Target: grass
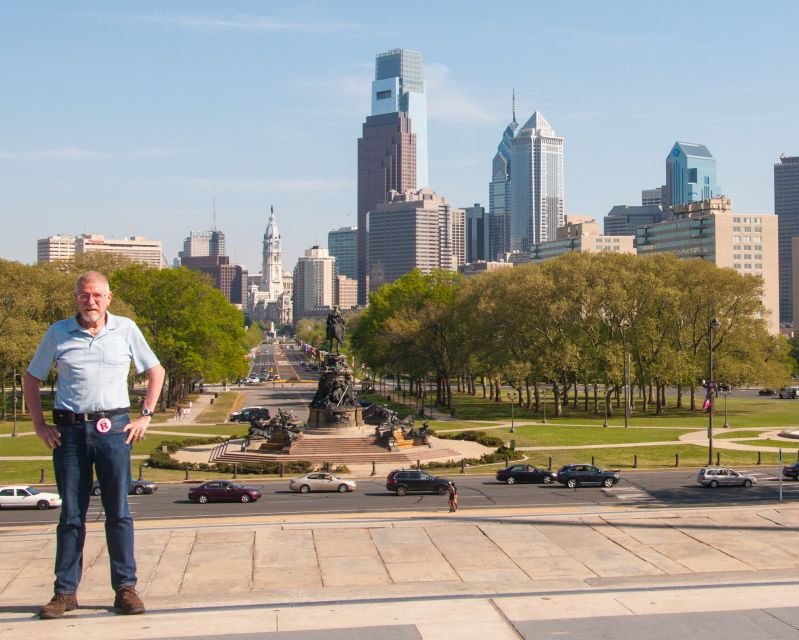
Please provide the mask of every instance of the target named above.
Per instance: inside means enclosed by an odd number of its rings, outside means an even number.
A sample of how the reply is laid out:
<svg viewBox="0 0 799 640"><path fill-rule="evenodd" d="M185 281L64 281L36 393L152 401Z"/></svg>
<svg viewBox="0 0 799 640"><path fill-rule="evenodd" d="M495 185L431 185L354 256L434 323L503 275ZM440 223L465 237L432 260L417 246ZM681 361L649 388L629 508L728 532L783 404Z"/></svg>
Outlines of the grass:
<svg viewBox="0 0 799 640"><path fill-rule="evenodd" d="M148 431L148 438L172 439L171 435L162 435L155 432L161 432L195 434L199 434L211 436L246 436L249 427L249 423L231 423L222 425L199 425L189 424L151 425Z"/></svg>
<svg viewBox="0 0 799 640"><path fill-rule="evenodd" d="M3 438L0 442L2 446L2 455L18 457L29 456L48 456L52 453L41 440L33 434L14 438ZM150 454L162 440L179 441L197 438L193 436L178 436L154 434L148 438L133 445L132 454L137 455ZM209 434L210 437L218 434ZM4 476L0 471L0 477Z"/></svg>
<svg viewBox="0 0 799 640"><path fill-rule="evenodd" d="M233 409L234 404L238 399L241 394L237 391L220 392L218 397L214 399L213 403L200 413L196 420L200 422L215 424L219 424L224 423Z"/></svg>

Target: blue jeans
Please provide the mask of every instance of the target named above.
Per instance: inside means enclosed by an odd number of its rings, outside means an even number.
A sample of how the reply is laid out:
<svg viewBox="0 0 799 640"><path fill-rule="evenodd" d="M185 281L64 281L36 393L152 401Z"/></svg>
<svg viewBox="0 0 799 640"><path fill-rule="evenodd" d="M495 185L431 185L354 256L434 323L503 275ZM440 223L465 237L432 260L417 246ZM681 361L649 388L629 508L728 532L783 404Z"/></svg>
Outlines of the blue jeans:
<svg viewBox="0 0 799 640"><path fill-rule="evenodd" d="M106 541L110 560L112 586L115 590L126 586L135 586L137 580L134 553L134 534L133 523L128 504L128 490L131 476L130 461L130 445L124 443L128 433L121 430L130 422L127 413L110 417L112 429L106 433L98 433L95 422L76 422L70 426L59 426L61 445L52 452L58 492L63 500L57 530L57 542L54 592L59 593L76 593L82 574L83 552L86 533L86 520L93 479L93 465L101 488L101 498L105 516Z"/></svg>

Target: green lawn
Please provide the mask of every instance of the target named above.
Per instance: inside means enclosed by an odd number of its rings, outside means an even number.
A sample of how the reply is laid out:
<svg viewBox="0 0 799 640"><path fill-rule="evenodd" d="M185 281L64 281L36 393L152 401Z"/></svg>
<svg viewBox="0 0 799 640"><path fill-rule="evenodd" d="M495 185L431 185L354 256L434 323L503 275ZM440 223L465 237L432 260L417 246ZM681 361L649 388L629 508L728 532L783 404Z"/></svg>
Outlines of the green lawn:
<svg viewBox="0 0 799 640"><path fill-rule="evenodd" d="M51 451L47 447L35 434L13 438L3 438L0 442L1 456L41 456L50 455ZM178 436L153 434L147 438L133 445L132 453L138 455L149 454L162 440L179 441L197 438L193 436ZM210 437L218 434L209 434Z"/></svg>
<svg viewBox="0 0 799 640"><path fill-rule="evenodd" d="M219 425L199 425L189 424L151 425L148 431L148 438L171 439L172 435L162 435L155 432L162 431L173 433L202 434L210 436L238 436L242 437L246 435L249 427L249 423L230 423Z"/></svg>
<svg viewBox="0 0 799 640"><path fill-rule="evenodd" d="M214 404L208 406L196 419L199 422L215 424L223 424L233 410L234 404L237 400L240 394L238 391L228 391L226 392L220 392L218 398L214 399Z"/></svg>

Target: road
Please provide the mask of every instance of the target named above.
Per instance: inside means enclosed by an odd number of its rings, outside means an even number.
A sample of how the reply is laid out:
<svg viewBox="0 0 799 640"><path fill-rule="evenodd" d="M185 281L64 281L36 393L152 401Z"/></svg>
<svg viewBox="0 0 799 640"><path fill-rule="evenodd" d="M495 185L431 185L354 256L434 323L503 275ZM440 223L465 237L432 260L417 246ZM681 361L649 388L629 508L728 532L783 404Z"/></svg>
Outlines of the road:
<svg viewBox="0 0 799 640"><path fill-rule="evenodd" d="M779 485L776 467L756 467L749 469L760 477L758 485L748 489L738 487L710 489L696 484L694 470L624 472L620 483L613 488L585 487L569 489L560 485L504 485L487 476L464 476L456 474L448 476L458 484L461 510L523 509L558 510L636 506L640 508L723 506L762 504L774 505L777 501ZM354 493L297 494L288 490L288 479L250 483L263 489L263 498L254 504L220 503L202 505L189 502L187 498L189 484L162 485L156 494L130 497L131 509L136 520L267 515L321 515L335 513L371 514L380 513L395 514L403 512L440 512L446 505L446 497L430 494L411 494L399 498L385 489L383 477L358 480L358 489ZM57 522L58 509L43 512L28 510L3 510L0 514L0 527L23 524ZM799 501L799 482L784 482L783 487L785 501ZM89 520L103 520L100 499L91 497Z"/></svg>

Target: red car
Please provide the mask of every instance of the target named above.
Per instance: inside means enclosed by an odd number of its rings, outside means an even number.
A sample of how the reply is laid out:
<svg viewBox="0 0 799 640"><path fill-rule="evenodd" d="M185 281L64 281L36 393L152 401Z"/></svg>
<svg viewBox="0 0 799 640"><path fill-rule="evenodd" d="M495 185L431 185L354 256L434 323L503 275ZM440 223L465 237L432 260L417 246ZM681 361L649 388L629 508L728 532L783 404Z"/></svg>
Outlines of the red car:
<svg viewBox="0 0 799 640"><path fill-rule="evenodd" d="M189 500L203 504L212 501L223 501L228 502L232 501L245 503L257 501L261 497L262 493L258 488L245 486L231 481L211 481L193 488L189 492L188 496Z"/></svg>

